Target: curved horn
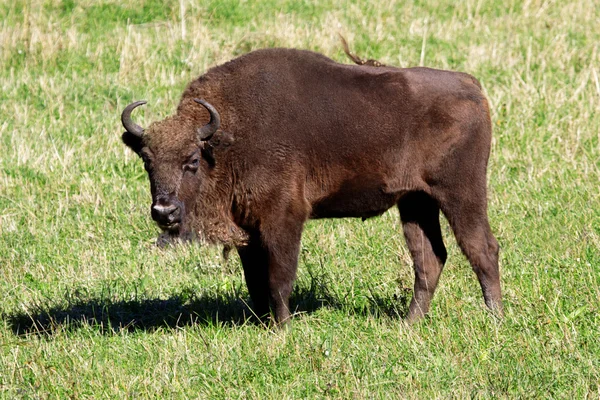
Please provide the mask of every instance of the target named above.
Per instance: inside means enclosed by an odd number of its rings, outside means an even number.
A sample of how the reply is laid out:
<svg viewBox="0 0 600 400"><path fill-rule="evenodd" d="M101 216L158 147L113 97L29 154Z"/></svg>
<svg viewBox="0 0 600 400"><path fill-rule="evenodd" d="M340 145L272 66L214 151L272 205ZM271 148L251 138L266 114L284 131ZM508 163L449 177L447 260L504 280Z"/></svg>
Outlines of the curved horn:
<svg viewBox="0 0 600 400"><path fill-rule="evenodd" d="M216 132L220 125L220 118L219 114L215 108L209 103L202 99L194 98L194 101L203 106L207 109L210 115L210 122L197 130L200 140L204 141L209 139Z"/></svg>
<svg viewBox="0 0 600 400"><path fill-rule="evenodd" d="M144 129L138 125L134 123L131 119L131 113L135 108L139 106L148 103L145 101L138 101L128 105L123 111L121 116L121 120L124 128L130 133L136 136L141 138L144 133Z"/></svg>

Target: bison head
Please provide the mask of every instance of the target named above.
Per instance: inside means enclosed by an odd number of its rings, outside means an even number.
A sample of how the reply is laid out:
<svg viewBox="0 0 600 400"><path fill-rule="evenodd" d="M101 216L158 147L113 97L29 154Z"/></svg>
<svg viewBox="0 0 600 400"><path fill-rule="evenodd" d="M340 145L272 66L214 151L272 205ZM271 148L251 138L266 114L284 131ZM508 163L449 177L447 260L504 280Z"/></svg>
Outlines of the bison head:
<svg viewBox="0 0 600 400"><path fill-rule="evenodd" d="M134 123L131 118L131 112L137 107L147 102L143 101L135 102L127 106L122 113L121 120L126 131L122 136L122 141L142 158L150 180L152 198L151 213L153 219L161 229L171 236L182 236L197 233L198 228L193 225L201 207L197 202L201 195L202 188L206 186L215 164L210 139L220 127L220 116L216 109L204 100L194 98L194 101L204 107L210 115L210 121L205 125L200 125L194 116L176 115L152 124L146 130Z"/></svg>

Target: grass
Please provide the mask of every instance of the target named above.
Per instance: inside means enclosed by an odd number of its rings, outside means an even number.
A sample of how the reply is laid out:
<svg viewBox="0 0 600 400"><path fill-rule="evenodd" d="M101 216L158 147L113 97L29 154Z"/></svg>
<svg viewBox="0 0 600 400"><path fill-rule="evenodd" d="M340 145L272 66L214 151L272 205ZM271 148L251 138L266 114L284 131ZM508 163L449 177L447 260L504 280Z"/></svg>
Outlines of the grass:
<svg viewBox="0 0 600 400"><path fill-rule="evenodd" d="M445 0L423 2L307 1L130 1L17 0L0 2L0 294L0 398L440 398L457 397L598 398L600 394L600 67L600 5L591 0L557 2L469 0L461 3ZM500 242L506 317L498 321L485 310L477 281L445 224L444 229L450 255L428 319L411 327L402 322L412 290L412 272L396 209L377 219L309 222L303 240L299 276L291 304L297 311L291 331L277 332L246 322L248 297L237 256L223 263L218 249L190 245L160 250L153 245L158 229L150 222L148 182L141 163L120 141L120 111L132 100L147 99L150 103L136 115L142 126L173 113L184 86L211 66L258 47L281 46L312 49L347 63L336 34L342 32L358 55L402 67L420 65L465 71L479 77L490 100L495 133L489 170L491 224Z"/></svg>

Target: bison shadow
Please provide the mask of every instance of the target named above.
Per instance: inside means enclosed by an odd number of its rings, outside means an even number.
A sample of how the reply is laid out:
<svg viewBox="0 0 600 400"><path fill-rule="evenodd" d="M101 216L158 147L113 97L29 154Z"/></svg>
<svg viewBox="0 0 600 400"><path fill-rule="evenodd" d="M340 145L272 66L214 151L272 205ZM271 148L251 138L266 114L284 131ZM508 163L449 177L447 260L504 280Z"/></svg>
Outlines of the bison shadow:
<svg viewBox="0 0 600 400"><path fill-rule="evenodd" d="M236 294L195 295L189 288L166 299L155 299L114 300L101 298L81 299L73 299L67 296L66 305L53 306L35 305L28 311L3 315L15 335L34 334L50 336L59 331L73 331L87 326L98 330L104 334L111 334L123 332L152 331L163 328L178 328L195 325L208 326L238 326L246 324L264 324L252 314L249 297ZM404 291L401 296L395 295L386 297L371 293L362 304L348 304L347 296L334 295L312 284L308 287L300 286L295 289L290 300L290 304L295 314L311 313L321 308L326 307L342 310L351 314L367 316L387 316L393 318L402 318L406 316L410 293Z"/></svg>

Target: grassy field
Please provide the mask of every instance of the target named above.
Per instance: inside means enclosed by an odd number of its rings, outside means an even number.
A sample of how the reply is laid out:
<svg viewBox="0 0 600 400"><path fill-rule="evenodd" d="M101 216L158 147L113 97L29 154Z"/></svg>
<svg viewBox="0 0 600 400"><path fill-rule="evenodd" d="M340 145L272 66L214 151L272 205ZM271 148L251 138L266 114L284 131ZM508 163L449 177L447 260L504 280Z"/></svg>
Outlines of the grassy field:
<svg viewBox="0 0 600 400"><path fill-rule="evenodd" d="M493 0L386 2L327 0L208 1L0 0L0 398L445 398L452 397L599 398L600 392L600 3L593 1ZM153 246L158 232L149 215L150 195L143 164L121 142L120 112L132 100L147 99L150 103L135 115L142 126L173 113L184 85L214 65L256 48L279 46L312 49L347 63L336 33L341 32L360 56L403 67L419 65L469 72L481 80L492 107L494 137L489 173L491 225L501 244L501 270L507 316L499 321L486 311L476 279L444 221L449 257L428 319L409 327L402 319L412 292L413 276L396 209L372 220L330 220L309 223L304 235L298 279L291 306L297 311L291 331L273 331L246 321L248 296L237 255L223 263L219 249L190 245L162 250Z"/></svg>

